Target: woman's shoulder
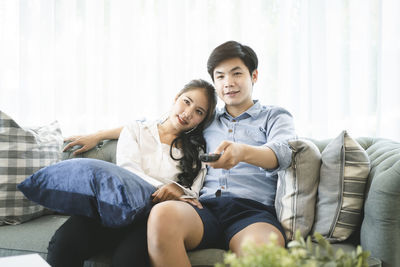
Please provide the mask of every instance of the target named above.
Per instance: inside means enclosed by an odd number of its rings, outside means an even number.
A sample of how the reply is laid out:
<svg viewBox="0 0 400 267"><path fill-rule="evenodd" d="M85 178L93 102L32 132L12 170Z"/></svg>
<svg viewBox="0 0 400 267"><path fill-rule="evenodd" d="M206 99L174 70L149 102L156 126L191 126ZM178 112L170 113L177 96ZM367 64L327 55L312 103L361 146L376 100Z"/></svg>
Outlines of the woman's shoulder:
<svg viewBox="0 0 400 267"><path fill-rule="evenodd" d="M140 118L142 119L137 119L133 121L124 126L127 128L131 130L137 129L150 128L156 126L158 122L158 120L151 120L144 118Z"/></svg>

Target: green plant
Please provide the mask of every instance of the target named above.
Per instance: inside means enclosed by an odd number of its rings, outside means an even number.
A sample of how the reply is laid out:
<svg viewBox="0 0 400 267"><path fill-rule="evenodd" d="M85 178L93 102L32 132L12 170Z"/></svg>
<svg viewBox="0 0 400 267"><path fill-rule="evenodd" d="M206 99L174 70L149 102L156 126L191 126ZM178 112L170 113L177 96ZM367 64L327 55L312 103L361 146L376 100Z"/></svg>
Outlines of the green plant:
<svg viewBox="0 0 400 267"><path fill-rule="evenodd" d="M237 257L234 253L230 252L225 253L224 258L224 263L215 264L216 267L223 267L227 266L234 267L323 267L368 267L367 260L370 254L368 251L363 251L360 245L354 252L347 253L340 249L335 252L329 242L318 233L312 235L317 243L313 245L310 236L305 241L298 230L295 240L288 243L288 249L278 246L276 240L276 236L271 236L271 243L257 246L251 243L246 243L243 248L243 256Z"/></svg>

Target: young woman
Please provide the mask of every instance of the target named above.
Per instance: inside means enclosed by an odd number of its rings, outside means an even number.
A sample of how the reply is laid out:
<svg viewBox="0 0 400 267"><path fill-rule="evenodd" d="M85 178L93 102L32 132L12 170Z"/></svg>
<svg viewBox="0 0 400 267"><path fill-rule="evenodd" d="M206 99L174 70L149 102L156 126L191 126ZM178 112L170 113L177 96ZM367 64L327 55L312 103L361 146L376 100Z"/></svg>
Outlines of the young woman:
<svg viewBox="0 0 400 267"><path fill-rule="evenodd" d="M88 136L77 136L70 138L71 142L65 147L65 151L76 145L83 146L73 153L78 154L93 148L99 141L107 139L118 139L117 152L117 165L127 169L151 184L156 188L152 196L155 203L173 199L188 202L196 206L202 207L197 198L205 176L206 169L199 159L199 153L206 150L206 146L202 131L212 120L217 100L214 87L209 83L203 80L191 80L177 95L167 118L157 121L137 121L126 127L103 131ZM147 217L136 221L127 227L117 228L108 228L103 226L96 220L78 216L71 216L56 232L49 244L47 261L54 267L65 266L71 267L82 266L85 260L105 250L113 251L111 266L148 266L146 232L146 225Z"/></svg>

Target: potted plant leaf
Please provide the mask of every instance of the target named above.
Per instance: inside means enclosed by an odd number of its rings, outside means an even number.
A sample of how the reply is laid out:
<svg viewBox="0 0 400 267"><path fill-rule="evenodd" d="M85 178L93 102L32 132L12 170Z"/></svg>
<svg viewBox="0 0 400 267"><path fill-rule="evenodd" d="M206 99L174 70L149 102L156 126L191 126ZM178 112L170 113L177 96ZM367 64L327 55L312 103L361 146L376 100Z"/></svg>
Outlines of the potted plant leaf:
<svg viewBox="0 0 400 267"><path fill-rule="evenodd" d="M326 267L368 267L367 260L370 254L368 251L363 251L360 245L356 250L351 252L344 252L341 248L335 252L330 243L322 237L319 233L314 233L313 238L317 242L313 244L310 235L305 241L298 230L295 240L288 243L287 249L277 245L276 236L271 236L271 242L268 244L255 246L257 245L250 243L245 244L243 248L244 255L240 257L231 252L227 252L224 256L224 263L215 264L216 267L224 267L228 266L233 267L315 267L319 266Z"/></svg>

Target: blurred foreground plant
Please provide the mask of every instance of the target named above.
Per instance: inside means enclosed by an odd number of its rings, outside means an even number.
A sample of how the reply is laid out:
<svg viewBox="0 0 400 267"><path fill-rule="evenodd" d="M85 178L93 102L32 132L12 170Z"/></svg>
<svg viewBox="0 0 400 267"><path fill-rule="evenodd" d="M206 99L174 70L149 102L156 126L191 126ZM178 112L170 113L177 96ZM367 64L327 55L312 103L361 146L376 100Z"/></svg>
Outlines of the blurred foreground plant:
<svg viewBox="0 0 400 267"><path fill-rule="evenodd" d="M335 253L330 243L326 240L318 232L313 235L314 239L317 243L313 244L309 235L306 241L297 230L295 240L289 242L288 249L278 246L276 236L271 236L271 243L257 246L251 243L246 243L243 248L244 254L242 257L237 257L234 253L230 252L225 253L224 258L224 263L214 265L217 267L223 267L227 266L234 267L320 267L368 267L367 260L370 254L368 251L363 251L360 245L355 251L349 252L345 252L340 248Z"/></svg>

